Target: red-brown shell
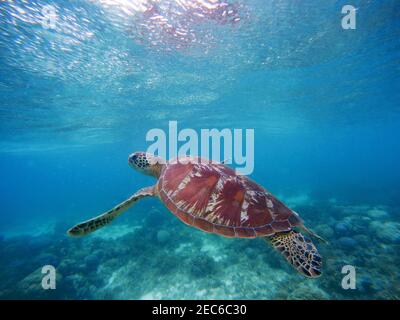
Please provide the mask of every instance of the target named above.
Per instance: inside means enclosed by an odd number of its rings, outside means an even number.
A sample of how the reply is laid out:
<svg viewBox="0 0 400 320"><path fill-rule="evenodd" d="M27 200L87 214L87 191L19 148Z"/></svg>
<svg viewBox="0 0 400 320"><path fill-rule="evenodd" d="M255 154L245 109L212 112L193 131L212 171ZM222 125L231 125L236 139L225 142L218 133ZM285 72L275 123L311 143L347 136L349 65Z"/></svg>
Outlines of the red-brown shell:
<svg viewBox="0 0 400 320"><path fill-rule="evenodd" d="M196 157L189 162L178 161L167 163L161 173L157 186L158 192L161 199L170 211L186 224L196 227L204 231L216 233L228 237L250 238L273 235L278 232L288 231L302 222L298 215L262 187L245 176L236 175L234 170L222 164L201 163Z"/></svg>

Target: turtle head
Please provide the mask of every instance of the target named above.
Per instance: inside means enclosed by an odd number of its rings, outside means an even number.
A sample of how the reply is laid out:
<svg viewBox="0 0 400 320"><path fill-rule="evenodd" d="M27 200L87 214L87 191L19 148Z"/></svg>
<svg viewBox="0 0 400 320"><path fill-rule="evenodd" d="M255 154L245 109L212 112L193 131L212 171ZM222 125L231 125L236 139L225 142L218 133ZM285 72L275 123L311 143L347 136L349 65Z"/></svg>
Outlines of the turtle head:
<svg viewBox="0 0 400 320"><path fill-rule="evenodd" d="M161 172L162 166L163 166L163 162L162 158L153 155L149 153L141 152L135 152L128 156L128 162L131 167L147 175L150 175L158 178Z"/></svg>

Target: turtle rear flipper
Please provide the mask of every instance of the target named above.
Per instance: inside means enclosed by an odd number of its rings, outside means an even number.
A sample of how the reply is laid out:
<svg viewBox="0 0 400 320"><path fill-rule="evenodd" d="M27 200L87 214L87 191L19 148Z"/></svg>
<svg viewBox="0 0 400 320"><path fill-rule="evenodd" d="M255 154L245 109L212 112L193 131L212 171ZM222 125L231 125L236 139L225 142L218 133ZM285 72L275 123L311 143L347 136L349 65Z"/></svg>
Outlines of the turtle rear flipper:
<svg viewBox="0 0 400 320"><path fill-rule="evenodd" d="M112 209L96 217L86 221L80 223L76 225L67 231L67 235L75 237L84 236L110 223L117 217L128 209L136 202L140 199L147 196L154 196L154 186L141 189L129 198Z"/></svg>
<svg viewBox="0 0 400 320"><path fill-rule="evenodd" d="M302 274L307 277L314 278L321 276L322 263L322 259L312 241L305 237L300 233L292 229L291 231L277 234L269 238L272 245L285 257L288 262Z"/></svg>

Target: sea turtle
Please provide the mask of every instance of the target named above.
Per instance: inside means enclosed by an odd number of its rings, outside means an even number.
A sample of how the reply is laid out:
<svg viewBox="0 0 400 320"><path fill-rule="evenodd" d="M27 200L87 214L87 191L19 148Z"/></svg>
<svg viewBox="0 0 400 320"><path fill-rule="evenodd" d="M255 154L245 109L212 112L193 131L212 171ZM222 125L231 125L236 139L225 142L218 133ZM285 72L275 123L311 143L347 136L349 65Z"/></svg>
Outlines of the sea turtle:
<svg viewBox="0 0 400 320"><path fill-rule="evenodd" d="M314 278L321 275L322 260L316 248L309 238L305 237L298 229L318 238L322 239L304 226L303 222L297 213L290 209L265 189L245 176L236 174L235 170L230 168L223 163L217 163L195 157L182 157L167 162L156 156L143 152L135 152L129 156L128 162L131 167L145 174L156 177L158 181L155 185L141 189L129 198L112 209L99 216L78 224L67 231L70 236L81 236L86 235L108 224L125 211L141 198L151 196L157 196L174 215L187 224L207 232L215 233L226 237L251 238L261 237L271 244L286 258L289 263L305 276Z"/></svg>

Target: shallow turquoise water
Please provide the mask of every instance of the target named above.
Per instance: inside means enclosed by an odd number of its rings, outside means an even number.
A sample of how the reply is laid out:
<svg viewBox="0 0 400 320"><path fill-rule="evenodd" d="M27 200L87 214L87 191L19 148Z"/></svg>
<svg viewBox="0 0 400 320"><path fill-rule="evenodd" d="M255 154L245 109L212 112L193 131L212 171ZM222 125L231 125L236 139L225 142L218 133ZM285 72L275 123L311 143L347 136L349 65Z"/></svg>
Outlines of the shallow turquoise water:
<svg viewBox="0 0 400 320"><path fill-rule="evenodd" d="M343 1L326 1L324 5L311 3L289 4L285 1L230 1L227 8L219 1L155 1L152 10L148 1L78 1L0 2L0 188L1 195L0 226L0 298L115 299L226 299L398 299L400 292L398 264L400 239L399 100L399 6L397 1L353 1L357 13L357 29L343 31L341 24ZM144 199L110 226L82 239L67 238L65 231L74 224L103 212L125 199L140 188L155 183L153 179L132 170L127 164L127 156L134 151L147 149L146 133L153 128L168 129L168 121L178 121L178 129L191 128L199 132L202 128L255 129L253 178L300 214L308 226L329 240L329 246L316 242L324 260L324 275L315 281L301 277L261 239L229 239L199 231L180 222L156 199ZM57 270L57 289L45 291L40 286L42 265L53 264ZM341 268L349 263L357 269L357 289L343 291ZM46 25L50 7L55 25Z"/></svg>

